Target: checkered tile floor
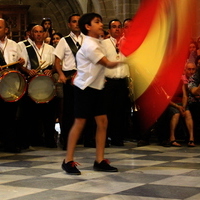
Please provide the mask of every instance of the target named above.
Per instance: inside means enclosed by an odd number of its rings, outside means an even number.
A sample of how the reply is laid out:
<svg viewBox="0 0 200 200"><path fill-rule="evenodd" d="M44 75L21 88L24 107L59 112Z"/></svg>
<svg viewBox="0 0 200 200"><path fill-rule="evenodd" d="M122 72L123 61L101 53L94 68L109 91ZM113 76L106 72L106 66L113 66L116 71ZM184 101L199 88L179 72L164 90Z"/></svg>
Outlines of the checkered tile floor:
<svg viewBox="0 0 200 200"><path fill-rule="evenodd" d="M200 200L200 145L194 148L189 148L184 145L180 148L174 147L167 148L153 144L143 147L136 147L136 143L127 142L124 147L119 148L115 147L106 148L106 158L110 159L112 165L118 167L119 172L115 173L96 172L91 169L94 161L95 149L91 148L85 148L79 144L77 147L75 161L79 162L82 175L78 176L67 175L61 168L61 164L65 156L65 151L59 149L35 148L31 150L25 151L19 154L13 154L0 152L0 199L3 200L13 199L18 200L38 200L42 199L85 200L160 200L169 199L178 200L182 199L187 200Z"/></svg>

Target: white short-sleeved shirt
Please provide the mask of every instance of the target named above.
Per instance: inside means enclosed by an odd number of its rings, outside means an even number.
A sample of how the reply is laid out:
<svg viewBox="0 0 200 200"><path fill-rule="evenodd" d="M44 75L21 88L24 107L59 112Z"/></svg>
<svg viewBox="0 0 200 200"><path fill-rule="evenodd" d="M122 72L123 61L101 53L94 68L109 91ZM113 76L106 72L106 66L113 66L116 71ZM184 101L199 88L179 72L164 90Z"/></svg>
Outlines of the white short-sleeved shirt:
<svg viewBox="0 0 200 200"><path fill-rule="evenodd" d="M25 46L24 42L27 41L31 44L33 41L29 38L26 40L25 40L18 42L19 47L21 51L25 50L23 49L26 48L26 44Z"/></svg>
<svg viewBox="0 0 200 200"><path fill-rule="evenodd" d="M58 57L61 61L62 59L62 69L63 71L76 70L76 63L75 58L64 36L63 38L61 38L54 51L54 55ZM82 43L84 38L82 33L77 38L71 31L69 35L71 37L75 44L78 41L81 46Z"/></svg>
<svg viewBox="0 0 200 200"><path fill-rule="evenodd" d="M106 56L108 59L109 60L114 62L115 61L124 62L126 58L120 51L119 54L117 54L115 46L116 42L116 39L112 37L109 38L104 40L103 39L102 43L105 49ZM111 69L107 68L105 70L105 76L109 78L124 78L129 76L130 75L129 70L129 66L127 64L123 63L119 63L116 67Z"/></svg>
<svg viewBox="0 0 200 200"><path fill-rule="evenodd" d="M8 64L18 61L19 58L22 57L21 52L19 47L15 41L11 40L6 37L5 40L5 41L3 44L0 40L0 46L2 50L3 48L3 55L6 62Z"/></svg>
<svg viewBox="0 0 200 200"><path fill-rule="evenodd" d="M44 65L48 64L49 65L54 65L55 59L55 57L53 53L54 49L54 47L43 42L43 44L41 48L39 50L33 41L31 45L34 46L34 49L36 53L39 63L41 63L45 61ZM22 55L25 60L24 68L25 67L30 70L31 69L31 65L28 53L26 48L25 47L22 51Z"/></svg>
<svg viewBox="0 0 200 200"><path fill-rule="evenodd" d="M78 87L83 90L87 87L89 87L101 90L104 86L105 80L105 76L104 71L105 73L105 67L102 65L98 64L98 61L102 59L105 56L101 41L98 39L88 36L86 36L82 45L76 55L77 63L77 75L74 80L74 84Z"/></svg>

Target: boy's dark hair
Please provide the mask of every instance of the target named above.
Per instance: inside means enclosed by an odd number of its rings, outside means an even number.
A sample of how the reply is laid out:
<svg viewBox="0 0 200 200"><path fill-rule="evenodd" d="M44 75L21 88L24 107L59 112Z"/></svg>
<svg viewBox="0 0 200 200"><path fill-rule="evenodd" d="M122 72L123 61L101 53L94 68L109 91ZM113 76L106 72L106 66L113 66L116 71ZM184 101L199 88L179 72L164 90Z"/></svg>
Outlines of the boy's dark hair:
<svg viewBox="0 0 200 200"><path fill-rule="evenodd" d="M110 20L110 21L108 25L108 28L111 29L111 24L113 21L117 21L121 23L122 22L118 19L114 19Z"/></svg>
<svg viewBox="0 0 200 200"><path fill-rule="evenodd" d="M78 25L79 23L79 27L81 31L84 35L88 35L88 31L85 26L86 24L91 26L91 21L95 18L99 18L102 22L102 18L101 15L100 15L96 13L85 13L87 14L83 14L79 20Z"/></svg>
<svg viewBox="0 0 200 200"><path fill-rule="evenodd" d="M68 18L68 23L72 22L71 21L71 18L74 16L80 16L80 14L76 13L71 14Z"/></svg>

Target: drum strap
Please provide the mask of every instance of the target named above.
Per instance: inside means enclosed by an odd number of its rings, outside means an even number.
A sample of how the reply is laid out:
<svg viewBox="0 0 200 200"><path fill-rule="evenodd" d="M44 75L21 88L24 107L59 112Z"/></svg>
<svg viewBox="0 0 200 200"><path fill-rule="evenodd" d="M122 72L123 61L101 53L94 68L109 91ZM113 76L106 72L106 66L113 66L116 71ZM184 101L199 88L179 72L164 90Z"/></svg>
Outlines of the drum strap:
<svg viewBox="0 0 200 200"><path fill-rule="evenodd" d="M39 62L35 51L32 45L26 40L25 39L24 43L26 47L28 54L31 65L31 69L35 69L39 66Z"/></svg>
<svg viewBox="0 0 200 200"><path fill-rule="evenodd" d="M1 66L6 65L6 63L3 55L1 51L0 52L0 64Z"/></svg>
<svg viewBox="0 0 200 200"><path fill-rule="evenodd" d="M69 46L75 58L77 51L80 49L78 48L77 47L74 43L71 37L70 36L66 36L65 39Z"/></svg>

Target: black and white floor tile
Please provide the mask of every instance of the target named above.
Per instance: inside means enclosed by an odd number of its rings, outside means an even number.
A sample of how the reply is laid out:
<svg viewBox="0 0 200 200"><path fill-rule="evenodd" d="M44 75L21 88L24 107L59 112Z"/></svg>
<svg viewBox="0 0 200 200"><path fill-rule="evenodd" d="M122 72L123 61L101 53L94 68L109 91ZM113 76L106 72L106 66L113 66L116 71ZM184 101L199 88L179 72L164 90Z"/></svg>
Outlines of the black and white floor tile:
<svg viewBox="0 0 200 200"><path fill-rule="evenodd" d="M85 148L81 145L77 146L75 157L75 161L80 162L79 168L83 175L77 176L67 175L61 168L61 164L65 156L65 151L58 148L51 149L40 147L34 147L19 154L15 154L0 152L0 200L39 200L50 199L55 200L59 199L68 200L157 200L200 200L200 145L190 148L183 144L181 148L173 147L167 148L153 144L142 147L137 147L135 142L128 142L122 147L110 147L105 149L105 157L111 161L111 165L118 167L119 172L115 173L95 172L92 168L95 157L95 148Z"/></svg>

